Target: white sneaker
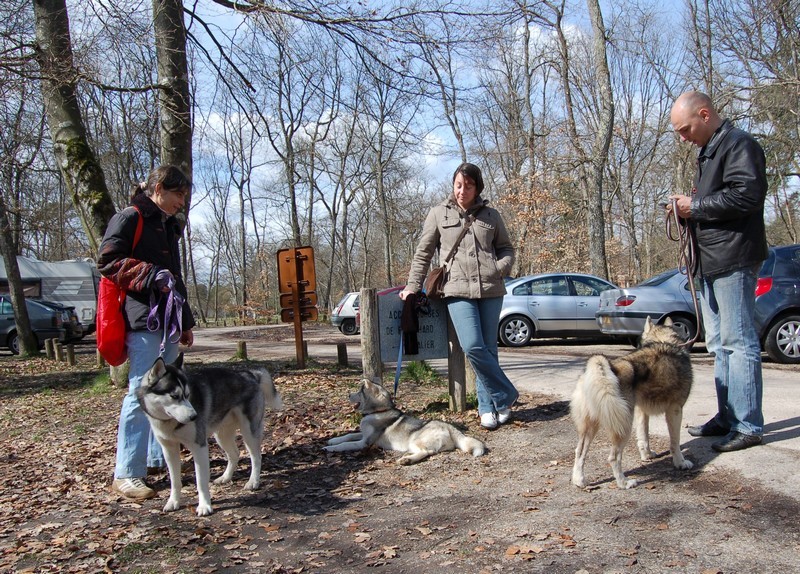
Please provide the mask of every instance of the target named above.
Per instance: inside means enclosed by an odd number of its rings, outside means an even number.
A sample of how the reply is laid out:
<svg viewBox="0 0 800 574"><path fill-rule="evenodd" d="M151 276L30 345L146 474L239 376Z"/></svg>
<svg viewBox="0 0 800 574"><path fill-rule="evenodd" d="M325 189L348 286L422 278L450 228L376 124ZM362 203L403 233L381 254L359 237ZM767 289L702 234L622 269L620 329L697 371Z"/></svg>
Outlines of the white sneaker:
<svg viewBox="0 0 800 574"><path fill-rule="evenodd" d="M506 407L508 408L501 409L497 411L497 419L499 424L504 424L508 422L511 418L512 411L510 407Z"/></svg>
<svg viewBox="0 0 800 574"><path fill-rule="evenodd" d="M483 428L490 429L495 429L498 425L498 421L496 415L492 412L488 412L490 413L485 413L480 416L480 423Z"/></svg>
<svg viewBox="0 0 800 574"><path fill-rule="evenodd" d="M120 479L115 479L112 484L111 490L127 498L137 500L142 500L152 498L156 495L154 490L147 486L141 478L124 478Z"/></svg>

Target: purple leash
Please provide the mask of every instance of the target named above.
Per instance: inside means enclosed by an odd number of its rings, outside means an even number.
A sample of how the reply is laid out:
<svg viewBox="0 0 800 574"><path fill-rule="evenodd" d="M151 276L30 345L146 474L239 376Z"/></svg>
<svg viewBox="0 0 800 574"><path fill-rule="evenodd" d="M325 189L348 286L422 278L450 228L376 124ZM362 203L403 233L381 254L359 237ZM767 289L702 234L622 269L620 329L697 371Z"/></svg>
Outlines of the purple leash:
<svg viewBox="0 0 800 574"><path fill-rule="evenodd" d="M164 332L160 347L160 356L164 354L167 341L174 343L178 343L182 335L182 310L184 299L175 289L175 281L171 278L168 283L169 293L163 293L162 291L157 299L155 295L151 295L150 307L151 308L147 318L147 327L149 331L154 332L159 330L161 325L158 315L158 310L160 302L166 295L166 300L164 312Z"/></svg>

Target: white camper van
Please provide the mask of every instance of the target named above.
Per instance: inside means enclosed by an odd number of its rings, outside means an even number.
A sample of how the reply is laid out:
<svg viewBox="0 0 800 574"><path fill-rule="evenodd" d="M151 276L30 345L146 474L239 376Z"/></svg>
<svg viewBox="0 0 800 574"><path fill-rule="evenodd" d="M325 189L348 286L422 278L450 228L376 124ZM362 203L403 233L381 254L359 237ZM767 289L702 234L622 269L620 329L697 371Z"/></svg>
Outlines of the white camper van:
<svg viewBox="0 0 800 574"><path fill-rule="evenodd" d="M24 289L25 296L32 299L42 299L70 307L74 307L80 321L84 326L87 334L94 332L96 325L97 288L100 277L93 260L70 260L54 262L46 262L18 255L17 260ZM0 293L7 293L9 289L5 265L0 257Z"/></svg>

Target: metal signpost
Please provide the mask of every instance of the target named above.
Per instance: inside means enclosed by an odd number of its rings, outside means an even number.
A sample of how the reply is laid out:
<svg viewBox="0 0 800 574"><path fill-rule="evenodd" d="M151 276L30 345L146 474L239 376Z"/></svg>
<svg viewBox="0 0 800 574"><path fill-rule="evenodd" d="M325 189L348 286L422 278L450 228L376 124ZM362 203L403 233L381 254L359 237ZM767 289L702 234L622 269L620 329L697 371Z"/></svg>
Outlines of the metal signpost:
<svg viewBox="0 0 800 574"><path fill-rule="evenodd" d="M305 247L282 249L277 252L278 273L281 313L281 321L288 323L294 323L297 364L300 369L305 369L305 356L301 321L310 320L316 320L318 316L314 260L313 247Z"/></svg>

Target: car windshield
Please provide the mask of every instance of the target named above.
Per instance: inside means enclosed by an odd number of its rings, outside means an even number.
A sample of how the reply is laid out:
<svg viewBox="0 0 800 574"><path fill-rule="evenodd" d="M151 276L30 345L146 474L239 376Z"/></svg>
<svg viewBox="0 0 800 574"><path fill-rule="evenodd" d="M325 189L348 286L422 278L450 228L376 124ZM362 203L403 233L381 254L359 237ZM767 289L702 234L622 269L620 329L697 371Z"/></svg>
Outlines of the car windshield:
<svg viewBox="0 0 800 574"><path fill-rule="evenodd" d="M673 269L650 278L640 283L638 286L656 286L660 285L665 282L671 278L677 273L677 269Z"/></svg>

